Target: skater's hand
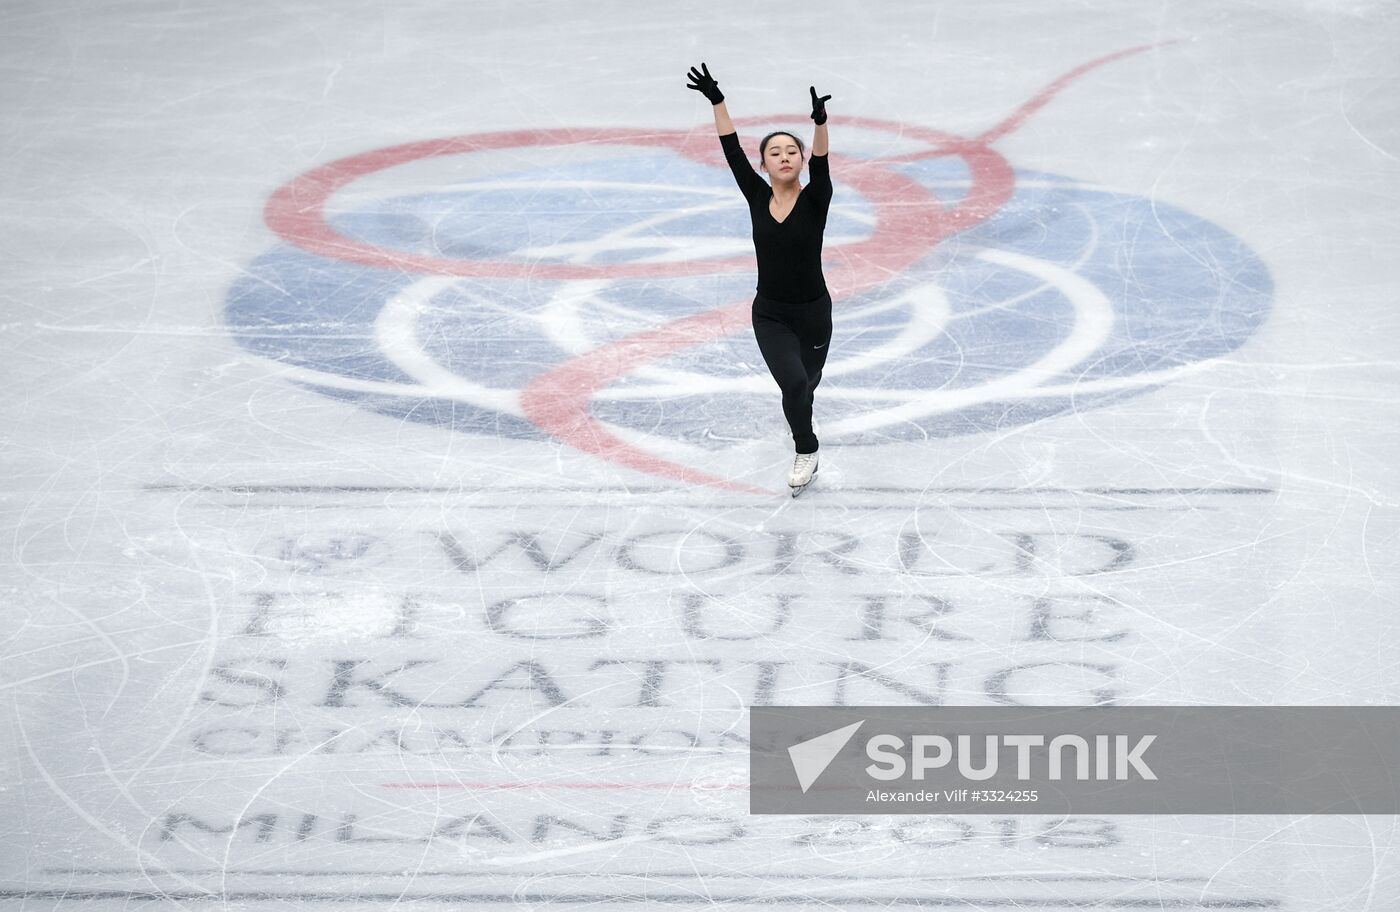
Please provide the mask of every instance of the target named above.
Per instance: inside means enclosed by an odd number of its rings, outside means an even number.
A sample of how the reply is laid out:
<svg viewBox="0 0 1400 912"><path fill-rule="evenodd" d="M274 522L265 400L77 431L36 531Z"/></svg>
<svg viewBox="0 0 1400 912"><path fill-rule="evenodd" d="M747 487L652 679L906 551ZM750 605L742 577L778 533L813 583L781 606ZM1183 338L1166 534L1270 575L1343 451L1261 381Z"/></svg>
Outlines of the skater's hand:
<svg viewBox="0 0 1400 912"><path fill-rule="evenodd" d="M809 88L812 101L812 112L811 117L817 125L825 124L827 120L827 114L825 108L825 102L833 97L829 95L818 97L814 85Z"/></svg>
<svg viewBox="0 0 1400 912"><path fill-rule="evenodd" d="M717 81L710 75L706 64L702 62L702 70L690 69L688 88L701 92L714 106L724 102L724 95L720 92Z"/></svg>

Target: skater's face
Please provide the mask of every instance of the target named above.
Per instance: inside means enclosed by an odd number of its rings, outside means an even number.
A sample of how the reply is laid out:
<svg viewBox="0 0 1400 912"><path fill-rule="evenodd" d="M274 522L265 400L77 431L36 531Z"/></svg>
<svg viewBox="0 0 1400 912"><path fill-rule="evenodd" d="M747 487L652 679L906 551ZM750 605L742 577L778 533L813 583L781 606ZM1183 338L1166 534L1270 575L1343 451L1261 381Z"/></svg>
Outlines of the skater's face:
<svg viewBox="0 0 1400 912"><path fill-rule="evenodd" d="M762 162L763 168L775 182L788 182L796 180L803 164L802 152L795 138L786 134L777 134L770 139L765 147Z"/></svg>

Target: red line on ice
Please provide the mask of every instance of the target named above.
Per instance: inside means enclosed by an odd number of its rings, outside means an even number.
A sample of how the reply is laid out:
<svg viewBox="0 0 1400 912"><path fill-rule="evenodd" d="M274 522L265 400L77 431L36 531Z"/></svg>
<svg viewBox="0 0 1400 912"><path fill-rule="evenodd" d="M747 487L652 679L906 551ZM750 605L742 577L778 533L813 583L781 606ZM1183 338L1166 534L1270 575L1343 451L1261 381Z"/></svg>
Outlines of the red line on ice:
<svg viewBox="0 0 1400 912"><path fill-rule="evenodd" d="M977 137L976 142L989 145L1017 129L1033 114L1049 102L1064 88L1076 79L1092 70L1117 60L1160 46L1175 42L1170 41L1157 44L1142 45L1121 50L1092 60L1067 72L1049 84L1040 92L1022 105L1010 116L996 126Z"/></svg>

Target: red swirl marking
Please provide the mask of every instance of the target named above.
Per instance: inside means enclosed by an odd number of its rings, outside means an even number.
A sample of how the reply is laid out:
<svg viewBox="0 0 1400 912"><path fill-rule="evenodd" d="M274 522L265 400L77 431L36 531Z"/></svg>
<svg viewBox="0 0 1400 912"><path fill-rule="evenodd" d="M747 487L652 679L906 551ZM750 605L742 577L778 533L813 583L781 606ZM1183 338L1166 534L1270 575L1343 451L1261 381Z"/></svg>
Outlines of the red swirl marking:
<svg viewBox="0 0 1400 912"><path fill-rule="evenodd" d="M603 345L539 375L522 390L519 398L525 415L548 434L576 449L646 473L691 483L768 496L772 492L664 460L621 439L591 414L590 406L594 393L638 367L684 349L735 333L749 326L747 300L672 321L667 325Z"/></svg>

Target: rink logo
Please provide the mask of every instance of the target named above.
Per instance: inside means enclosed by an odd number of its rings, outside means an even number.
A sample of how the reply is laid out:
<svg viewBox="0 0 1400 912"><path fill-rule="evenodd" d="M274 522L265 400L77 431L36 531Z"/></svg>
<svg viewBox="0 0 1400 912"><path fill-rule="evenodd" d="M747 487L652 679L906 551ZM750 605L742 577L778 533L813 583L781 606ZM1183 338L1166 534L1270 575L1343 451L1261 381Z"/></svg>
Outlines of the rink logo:
<svg viewBox="0 0 1400 912"><path fill-rule="evenodd" d="M1400 809L1400 781L1393 776L1400 743L1400 707L1184 707L1079 706L917 707L912 706L816 707L753 706L750 711L750 811L756 814L819 813L999 814L1328 814L1391 813ZM850 743L862 726L867 734L863 741Z"/></svg>
<svg viewBox="0 0 1400 912"><path fill-rule="evenodd" d="M268 221L287 242L257 259L230 291L225 318L242 346L281 365L279 374L337 399L395 417L495 438L554 439L631 467L678 480L716 482L700 470L713 452L781 436L774 390L748 330L754 271L744 208L713 142L700 143L692 132L574 130L478 134L369 152L317 168L273 195ZM1158 200L1012 168L996 151L972 141L946 152L947 135L909 124L850 118L866 132L832 162L836 191L828 224L825 269L838 304L821 397L823 437L843 446L992 432L1117 401L1170 382L1240 347L1268 317L1273 292L1268 270L1247 244L1214 224ZM413 162L414 183L337 210L330 194L369 174L383 188L389 166ZM928 153L886 162L879 134L928 144ZM772 122L753 118L740 131Z"/></svg>

